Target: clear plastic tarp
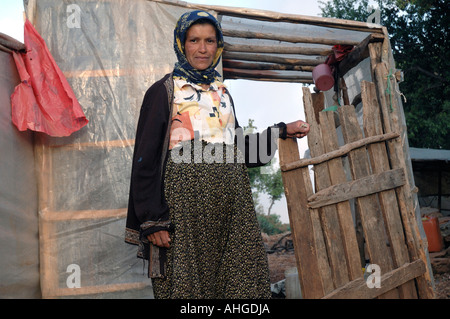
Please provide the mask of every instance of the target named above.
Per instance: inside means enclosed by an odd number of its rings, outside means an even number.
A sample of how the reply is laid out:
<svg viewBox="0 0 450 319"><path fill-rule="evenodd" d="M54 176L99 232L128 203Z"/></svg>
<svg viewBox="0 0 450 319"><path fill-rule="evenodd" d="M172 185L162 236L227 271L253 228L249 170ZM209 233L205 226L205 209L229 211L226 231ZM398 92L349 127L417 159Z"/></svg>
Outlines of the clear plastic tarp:
<svg viewBox="0 0 450 319"><path fill-rule="evenodd" d="M172 70L175 60L172 42L174 25L186 8L143 0L125 1L64 1L40 0L35 2L25 2L28 16L46 43L53 57L70 84L89 122L87 126L65 138L56 138L41 134L37 134L36 145L40 199L39 216L40 221L41 277L43 297L56 297L73 298L82 297L153 298L151 283L147 276L143 260L136 258L137 248L124 242L125 221L135 132L140 109L144 94L150 85Z"/></svg>

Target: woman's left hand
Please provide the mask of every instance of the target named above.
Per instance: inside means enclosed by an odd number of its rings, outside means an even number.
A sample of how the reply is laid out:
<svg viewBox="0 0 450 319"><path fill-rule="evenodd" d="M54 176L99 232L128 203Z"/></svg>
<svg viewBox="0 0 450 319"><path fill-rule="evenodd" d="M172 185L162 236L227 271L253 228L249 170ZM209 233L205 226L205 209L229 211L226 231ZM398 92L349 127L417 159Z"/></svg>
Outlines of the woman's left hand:
<svg viewBox="0 0 450 319"><path fill-rule="evenodd" d="M305 137L309 132L310 128L309 124L301 120L300 120L286 124L287 133L287 137L293 138L291 137L301 138Z"/></svg>

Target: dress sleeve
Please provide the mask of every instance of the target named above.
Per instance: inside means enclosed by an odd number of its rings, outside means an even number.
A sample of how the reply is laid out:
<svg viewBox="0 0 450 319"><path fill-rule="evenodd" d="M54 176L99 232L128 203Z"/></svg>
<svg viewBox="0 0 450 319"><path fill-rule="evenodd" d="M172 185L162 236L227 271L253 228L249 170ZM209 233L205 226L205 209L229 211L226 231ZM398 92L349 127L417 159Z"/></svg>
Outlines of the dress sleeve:
<svg viewBox="0 0 450 319"><path fill-rule="evenodd" d="M154 232L170 228L169 215L169 209L164 197L163 174L163 161L165 161L165 156L163 156L163 147L169 118L168 95L163 85L151 87L146 93L142 105L138 122L133 158L130 188L130 195L127 223L134 224L134 229L139 225L140 236L144 237Z"/></svg>

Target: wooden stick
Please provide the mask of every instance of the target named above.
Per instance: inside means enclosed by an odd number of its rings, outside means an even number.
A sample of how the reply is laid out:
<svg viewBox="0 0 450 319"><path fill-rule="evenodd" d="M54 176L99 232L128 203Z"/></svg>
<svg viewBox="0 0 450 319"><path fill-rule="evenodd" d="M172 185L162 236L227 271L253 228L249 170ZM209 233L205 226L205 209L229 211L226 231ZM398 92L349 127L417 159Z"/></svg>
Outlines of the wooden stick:
<svg viewBox="0 0 450 319"><path fill-rule="evenodd" d="M253 39L262 39L278 41L293 43L309 43L331 45L341 44L342 45L357 45L361 42L355 40L347 39L338 39L334 38L330 39L317 37L299 36L296 36L281 34L265 33L249 31L232 30L224 29L223 32L224 36L240 38Z"/></svg>
<svg viewBox="0 0 450 319"><path fill-rule="evenodd" d="M283 70L296 71L311 72L315 68L311 66L289 65L284 64L266 63L254 63L244 62L226 59L223 59L223 67L226 68L236 69L259 70Z"/></svg>
<svg viewBox="0 0 450 319"><path fill-rule="evenodd" d="M92 142L78 143L57 145L48 145L48 147L52 149L59 148L63 148L66 150L72 149L79 150L87 148L111 148L130 147L134 146L136 140L132 139L128 139L126 140L116 140L104 141Z"/></svg>
<svg viewBox="0 0 450 319"><path fill-rule="evenodd" d="M319 57L316 59L304 59L290 58L286 58L275 56L264 55L258 54L253 54L233 52L223 52L223 58L226 59L238 60L263 62L284 64L291 65L314 66L325 62L325 57Z"/></svg>
<svg viewBox="0 0 450 319"><path fill-rule="evenodd" d="M318 164L329 160L335 158L343 156L347 154L351 151L365 146L371 144L385 141L397 138L400 136L398 133L392 132L391 133L375 136L370 137L366 138L353 142L347 144L334 151L313 158L307 159L303 159L290 163L281 165L281 171L288 171L296 169L310 165Z"/></svg>
<svg viewBox="0 0 450 319"><path fill-rule="evenodd" d="M71 211L58 211L58 212L46 210L42 212L40 216L42 220L46 222L55 221L79 220L94 219L102 219L115 218L119 219L121 218L125 218L127 213L127 209L112 209L108 210L93 210Z"/></svg>
<svg viewBox="0 0 450 319"><path fill-rule="evenodd" d="M98 294L116 293L124 291L135 290L140 290L152 287L149 283L143 282L137 282L135 283L123 283L111 284L95 286L85 286L78 288L62 288L56 287L48 292L44 297L48 299L58 297L78 296Z"/></svg>
<svg viewBox="0 0 450 319"><path fill-rule="evenodd" d="M321 190L308 198L308 207L317 208L326 206L349 200L350 199L369 195L401 186L405 184L405 173L403 169L397 169L395 170L390 170L358 179L358 180L348 182L335 185L329 187Z"/></svg>
<svg viewBox="0 0 450 319"><path fill-rule="evenodd" d="M314 55L327 56L333 53L331 49L318 48L298 47L276 46L270 46L248 45L241 45L226 43L225 41L225 46L224 50L230 52L238 52L261 53L289 54L310 55Z"/></svg>
<svg viewBox="0 0 450 319"><path fill-rule="evenodd" d="M279 78L281 77L275 78L264 78L248 76L243 77L243 76L231 74L227 74L224 78L226 80L236 79L237 80L248 80L261 81L270 82L291 83L314 84L313 80L296 79L290 78Z"/></svg>
<svg viewBox="0 0 450 319"><path fill-rule="evenodd" d="M297 80L312 80L312 76L298 75L289 75L281 74L280 72L267 70L245 70L237 69L223 68L224 74L224 76L231 74L234 75L238 75L244 78L247 76L255 77L270 78L278 78Z"/></svg>
<svg viewBox="0 0 450 319"><path fill-rule="evenodd" d="M380 279L381 287L379 288L369 288L365 279L361 278L353 281L344 286L337 289L323 298L324 299L373 299L417 277L422 275L426 270L425 264L421 260L417 260L411 263L407 263L396 269L383 274L382 272Z"/></svg>

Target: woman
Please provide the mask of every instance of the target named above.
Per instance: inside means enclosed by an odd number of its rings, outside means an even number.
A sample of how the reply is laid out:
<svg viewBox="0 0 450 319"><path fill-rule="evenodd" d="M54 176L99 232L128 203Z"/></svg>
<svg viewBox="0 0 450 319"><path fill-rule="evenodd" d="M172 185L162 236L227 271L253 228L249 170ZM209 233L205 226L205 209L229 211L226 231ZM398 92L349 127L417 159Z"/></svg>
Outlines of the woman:
<svg viewBox="0 0 450 319"><path fill-rule="evenodd" d="M178 21L174 33L174 48L178 59L173 72L151 86L145 95L138 124L132 170L129 206L126 229L126 242L140 245L138 256L150 260L149 275L152 279L155 298L267 298L271 296L268 265L253 204L246 166L260 166L265 164L273 157L278 137L303 137L309 132L309 126L301 120L287 124L281 123L253 136L244 138L236 118L232 99L215 69L220 59L224 45L221 26L213 16L203 11L186 12Z"/></svg>

